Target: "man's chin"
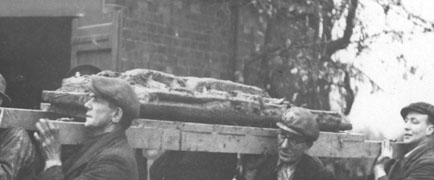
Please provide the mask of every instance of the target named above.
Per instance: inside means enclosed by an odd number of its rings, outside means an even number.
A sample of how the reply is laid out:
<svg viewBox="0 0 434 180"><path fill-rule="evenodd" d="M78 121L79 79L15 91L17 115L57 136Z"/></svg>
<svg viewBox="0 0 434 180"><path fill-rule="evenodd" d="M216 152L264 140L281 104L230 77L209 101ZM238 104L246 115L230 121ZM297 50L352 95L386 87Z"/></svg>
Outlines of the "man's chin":
<svg viewBox="0 0 434 180"><path fill-rule="evenodd" d="M88 129L91 129L93 127L92 124L91 124L86 121L84 124L84 127Z"/></svg>
<svg viewBox="0 0 434 180"><path fill-rule="evenodd" d="M402 142L404 144L413 144L414 142L414 140L410 138L404 138Z"/></svg>

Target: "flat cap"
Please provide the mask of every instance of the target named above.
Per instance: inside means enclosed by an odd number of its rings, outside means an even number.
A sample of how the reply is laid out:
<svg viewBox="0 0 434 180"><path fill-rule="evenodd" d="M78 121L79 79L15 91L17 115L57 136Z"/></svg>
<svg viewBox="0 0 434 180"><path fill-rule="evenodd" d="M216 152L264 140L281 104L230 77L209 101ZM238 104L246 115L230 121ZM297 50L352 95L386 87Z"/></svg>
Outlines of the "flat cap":
<svg viewBox="0 0 434 180"><path fill-rule="evenodd" d="M412 111L428 115L429 117L430 122L434 124L434 106L428 103L424 102L415 102L417 103L412 103L407 106L403 108L402 108L400 113L403 119L405 119L406 115L410 112Z"/></svg>
<svg viewBox="0 0 434 180"><path fill-rule="evenodd" d="M139 118L140 108L139 101L136 94L132 88L127 81L120 79L93 75L90 78L89 89L96 95L101 97L109 101L123 110L125 119L129 121L135 118ZM128 123L128 127L131 122Z"/></svg>
<svg viewBox="0 0 434 180"><path fill-rule="evenodd" d="M282 129L288 131L294 131L300 134L306 138L307 140L312 141L312 142L317 140L319 136L319 126L316 120L316 119L315 115L311 113L311 112L304 108L296 107L292 107L284 112L283 114L280 122L277 122L277 126Z"/></svg>

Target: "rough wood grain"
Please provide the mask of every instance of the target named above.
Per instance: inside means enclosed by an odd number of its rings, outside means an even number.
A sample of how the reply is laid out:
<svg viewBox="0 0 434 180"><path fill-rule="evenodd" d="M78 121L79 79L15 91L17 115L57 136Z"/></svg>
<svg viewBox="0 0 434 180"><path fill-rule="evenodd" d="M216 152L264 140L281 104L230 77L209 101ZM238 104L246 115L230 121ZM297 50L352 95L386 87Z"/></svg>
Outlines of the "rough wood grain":
<svg viewBox="0 0 434 180"><path fill-rule="evenodd" d="M232 153L253 154L276 153L276 129L270 128L262 128L204 124L154 120L144 119L137 119L127 131L128 140L133 147L145 149L168 150L190 151L213 152ZM308 153L315 156L328 157L353 158L374 158L377 154L379 150L379 142L370 142L364 141L363 136L357 134L321 132L320 137ZM40 118L50 118L57 117L57 115L49 112L34 110L4 108L0 108L1 112L0 121L0 127L23 127L29 130L35 130L34 124ZM68 122L54 121L60 128L61 137L60 140L62 144L81 144L86 138L86 131L82 123L74 122Z"/></svg>
<svg viewBox="0 0 434 180"><path fill-rule="evenodd" d="M125 72L119 73L108 71L99 73L100 76L108 76L123 79L129 82L132 86L141 103L141 118L146 118L175 121L190 122L197 122L211 124L223 124L258 127L275 127L275 122L279 120L285 110L292 106L289 102L283 99L272 98L263 90L259 88L229 81L210 78L184 77L153 70L145 69L134 69ZM43 91L42 96L43 101L50 103L54 106L49 111L66 113L70 115L78 108L82 107L85 102L88 98L83 94L89 90L86 88L89 81L89 76L81 76L68 78L63 80L62 87L56 91ZM350 122L346 120L344 116L340 114L328 111L319 111L311 110L316 116L320 126L320 130L334 132L348 130L352 129ZM83 113L77 112L77 117ZM66 109L73 108L72 112Z"/></svg>
<svg viewBox="0 0 434 180"><path fill-rule="evenodd" d="M141 102L141 110L140 117L144 118L175 121L204 123L209 124L220 124L246 126L259 127L275 127L275 122L279 121L282 114L285 108L276 106L270 106L266 109L261 109L261 105L253 103L242 101L221 100L217 101L204 101L200 103L196 101L192 103L186 100L187 103L171 102L160 100L157 101ZM75 93L71 93L52 91L43 91L42 95L42 99L47 102L52 103L51 107L48 111L60 113L82 118L84 113L83 105L86 98L85 94ZM334 132L352 129L351 124L345 120L343 116L337 113L329 111L324 111L310 110L316 115L321 131L327 131ZM73 97L75 96L85 96L83 97Z"/></svg>

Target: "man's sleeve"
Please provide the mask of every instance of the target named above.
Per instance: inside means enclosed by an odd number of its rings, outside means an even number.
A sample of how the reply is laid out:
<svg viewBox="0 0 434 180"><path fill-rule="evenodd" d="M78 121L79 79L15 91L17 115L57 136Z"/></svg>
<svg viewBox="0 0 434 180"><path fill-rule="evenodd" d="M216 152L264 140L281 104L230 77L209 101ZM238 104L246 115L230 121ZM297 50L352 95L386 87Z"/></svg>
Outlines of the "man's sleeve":
<svg viewBox="0 0 434 180"><path fill-rule="evenodd" d="M423 160L419 163L413 167L411 167L412 169L408 175L404 180L432 180L434 176L434 161L431 159L425 159L427 160ZM378 180L389 180L389 176L387 175L379 178Z"/></svg>
<svg viewBox="0 0 434 180"><path fill-rule="evenodd" d="M114 155L109 156L105 156L89 165L83 169L81 173L78 177L74 178L74 180L128 180L132 175L128 173L132 173L136 171L131 171L128 167L126 160L122 157ZM40 180L65 180L64 174L60 166L56 166L48 169L42 173L38 178Z"/></svg>
<svg viewBox="0 0 434 180"><path fill-rule="evenodd" d="M408 176L408 177L403 180L432 180L434 176L434 160L432 159L426 159L424 160L423 160L415 166ZM389 179L385 179L383 180L388 180ZM384 179L380 179L382 180Z"/></svg>
<svg viewBox="0 0 434 180"><path fill-rule="evenodd" d="M11 180L16 179L20 170L25 169L30 169L36 166L36 159L37 159L34 145L32 143L25 129L21 128L8 128L0 130L0 179L5 180ZM34 176L33 172L28 172L30 173Z"/></svg>
<svg viewBox="0 0 434 180"><path fill-rule="evenodd" d="M320 175L322 180L336 180L336 179L333 173L327 169L323 166L322 167L322 172L320 174L322 175Z"/></svg>

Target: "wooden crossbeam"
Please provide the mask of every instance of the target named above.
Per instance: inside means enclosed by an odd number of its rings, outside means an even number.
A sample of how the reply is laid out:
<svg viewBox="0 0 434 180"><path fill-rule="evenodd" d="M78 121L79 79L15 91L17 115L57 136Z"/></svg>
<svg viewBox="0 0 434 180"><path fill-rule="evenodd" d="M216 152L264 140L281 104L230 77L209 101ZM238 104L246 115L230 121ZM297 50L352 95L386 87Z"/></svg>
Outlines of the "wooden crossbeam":
<svg viewBox="0 0 434 180"><path fill-rule="evenodd" d="M135 148L165 150L193 151L212 152L234 153L251 154L276 153L276 129L219 125L152 120L146 119L137 119L127 131L129 143ZM308 153L315 156L326 157L355 158L373 158L379 153L379 142L366 142L361 135L346 133L335 133L321 132L320 137ZM58 114L43 111L5 108L0 108L0 127L23 127L29 130L35 130L34 125L39 118L58 118ZM81 144L86 138L83 123L55 121L60 128L61 144Z"/></svg>

